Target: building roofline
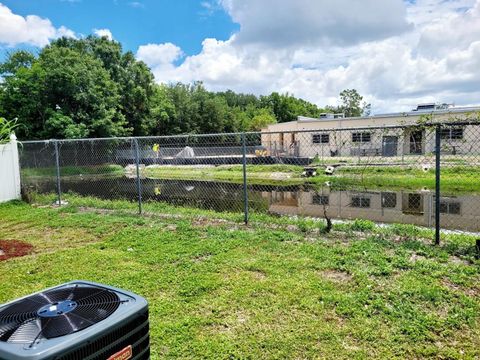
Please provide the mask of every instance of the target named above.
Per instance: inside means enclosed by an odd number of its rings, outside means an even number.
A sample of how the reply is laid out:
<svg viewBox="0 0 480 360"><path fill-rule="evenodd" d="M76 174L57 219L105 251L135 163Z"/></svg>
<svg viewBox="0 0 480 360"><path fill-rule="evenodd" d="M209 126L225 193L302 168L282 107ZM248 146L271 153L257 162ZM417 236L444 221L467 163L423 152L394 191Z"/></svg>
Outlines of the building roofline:
<svg viewBox="0 0 480 360"><path fill-rule="evenodd" d="M480 104L479 106L457 107L439 110L429 111L413 111L392 113L378 114L373 115L369 116L351 117L340 118L332 119L323 119L300 116L296 117L298 122L318 122L337 121L352 120L373 119L384 118L401 117L442 114L471 112L480 111Z"/></svg>
<svg viewBox="0 0 480 360"><path fill-rule="evenodd" d="M404 124L400 125L374 125L352 126L345 127L339 128L333 127L317 129L319 128L294 129L284 130L276 130L278 131L262 129L260 132L263 135L273 134L288 133L315 133L336 132L340 132L356 130L361 131L365 130L365 131L385 129L416 129L414 128L424 129L429 127L446 126L464 126L477 125L480 123L477 121L449 121L445 122L430 122L423 124L412 124L408 125Z"/></svg>

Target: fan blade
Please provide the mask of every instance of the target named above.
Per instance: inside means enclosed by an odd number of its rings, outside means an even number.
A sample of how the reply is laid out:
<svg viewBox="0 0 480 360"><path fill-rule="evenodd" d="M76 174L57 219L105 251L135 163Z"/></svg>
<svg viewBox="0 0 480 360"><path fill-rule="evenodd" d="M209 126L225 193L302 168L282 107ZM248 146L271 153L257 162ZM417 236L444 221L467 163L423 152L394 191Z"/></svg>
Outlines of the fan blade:
<svg viewBox="0 0 480 360"><path fill-rule="evenodd" d="M16 322L21 323L26 320L37 316L37 312L35 311L32 311L28 312L23 312L4 314L4 315L0 313L0 333L3 326L12 322Z"/></svg>
<svg viewBox="0 0 480 360"><path fill-rule="evenodd" d="M119 306L119 302L113 302L103 305L93 304L89 306L79 306L71 312L71 313L76 315L84 319L86 319L95 323L103 320L112 314Z"/></svg>
<svg viewBox="0 0 480 360"><path fill-rule="evenodd" d="M42 335L47 338L53 338L73 333L74 332L80 330L93 324L93 322L71 315L73 313L69 313L49 318L41 318L41 323Z"/></svg>
<svg viewBox="0 0 480 360"><path fill-rule="evenodd" d="M41 332L40 323L38 319L32 319L32 320L24 323L17 328L12 334L6 342L13 343L31 343L37 339L40 332Z"/></svg>
<svg viewBox="0 0 480 360"><path fill-rule="evenodd" d="M95 299L99 297L102 297L103 294L109 294L109 293L113 294L113 293L105 289L97 289L93 288L89 287L91 288L84 288L78 289L82 291L77 291L75 295L76 295L72 300L77 302L78 303L87 299L93 298Z"/></svg>
<svg viewBox="0 0 480 360"><path fill-rule="evenodd" d="M116 311L122 302L116 293L107 289L93 286L84 286L74 285L48 290L16 302L6 307L0 309L0 341L19 342L30 342L32 346L37 339L63 336L81 330L107 318Z"/></svg>
<svg viewBox="0 0 480 360"><path fill-rule="evenodd" d="M4 321L8 323L11 319L15 319L22 315L27 314L36 313L40 307L48 303L41 304L28 298L26 298L5 307L0 308L0 326Z"/></svg>
<svg viewBox="0 0 480 360"><path fill-rule="evenodd" d="M9 323L3 324L0 328L0 340L3 341L9 341L15 332L23 326L33 322L38 319L37 318L32 316L30 318L22 320L23 321L14 320Z"/></svg>
<svg viewBox="0 0 480 360"><path fill-rule="evenodd" d="M49 304L57 302L64 300L67 300L71 294L72 290L72 287L63 287L65 288L55 289L49 290L39 294L46 302L46 304Z"/></svg>
<svg viewBox="0 0 480 360"><path fill-rule="evenodd" d="M67 298L67 300L71 300L75 297L75 293L78 288L78 284L76 284L76 285L72 287L70 295Z"/></svg>

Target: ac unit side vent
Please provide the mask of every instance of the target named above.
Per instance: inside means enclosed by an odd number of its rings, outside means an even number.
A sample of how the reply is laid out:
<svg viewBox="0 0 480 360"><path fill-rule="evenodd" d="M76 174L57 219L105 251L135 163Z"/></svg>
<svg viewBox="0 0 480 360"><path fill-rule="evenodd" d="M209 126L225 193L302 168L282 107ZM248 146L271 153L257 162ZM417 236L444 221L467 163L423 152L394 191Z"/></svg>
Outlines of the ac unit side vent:
<svg viewBox="0 0 480 360"><path fill-rule="evenodd" d="M144 350L149 350L149 331L148 312L145 312L133 320L105 335L98 339L71 353L61 357L57 360L105 360L111 355L121 350L132 344L133 359L145 359L137 355L145 355Z"/></svg>

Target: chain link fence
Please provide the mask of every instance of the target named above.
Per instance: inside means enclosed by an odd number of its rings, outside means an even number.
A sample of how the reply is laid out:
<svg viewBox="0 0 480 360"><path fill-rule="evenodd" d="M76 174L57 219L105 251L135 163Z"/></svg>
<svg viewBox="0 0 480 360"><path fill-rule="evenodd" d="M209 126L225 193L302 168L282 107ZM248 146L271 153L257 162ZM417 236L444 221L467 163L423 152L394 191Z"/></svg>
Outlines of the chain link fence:
<svg viewBox="0 0 480 360"><path fill-rule="evenodd" d="M138 204L138 212L156 212L162 203L222 211L243 212L246 223L251 212L266 212L279 215L316 217L334 219L364 219L382 223L400 223L435 228L439 237L440 228L458 231L480 232L480 187L478 179L480 174L480 123L457 123L398 126L224 134L129 138L29 141L20 144L22 183L24 194L56 192L59 203L73 194L109 200L120 199Z"/></svg>

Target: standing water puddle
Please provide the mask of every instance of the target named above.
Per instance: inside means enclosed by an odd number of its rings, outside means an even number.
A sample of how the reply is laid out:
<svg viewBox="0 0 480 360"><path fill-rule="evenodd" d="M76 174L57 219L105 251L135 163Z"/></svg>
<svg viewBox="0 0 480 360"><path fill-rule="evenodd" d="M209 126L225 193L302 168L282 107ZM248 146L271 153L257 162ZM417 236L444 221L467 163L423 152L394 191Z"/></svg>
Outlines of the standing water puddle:
<svg viewBox="0 0 480 360"><path fill-rule="evenodd" d="M428 227L434 226L434 193L427 191L362 191L344 190L340 191L325 189L319 192L307 186L248 185L249 205L252 212L259 211L282 215L299 215L323 218L325 209L328 216L335 219L367 219L375 222L411 224ZM243 211L243 185L221 182L179 180L141 179L143 207L147 210L150 202L164 202L175 205L184 205L220 211ZM475 194L444 195L440 200L441 226L446 229L474 232L480 232L480 196ZM62 192L74 192L80 195L97 197L104 199L124 199L136 201L138 197L136 180L124 177L118 178L90 178L76 179L62 178ZM42 181L28 184L28 186L39 192L55 192L55 181Z"/></svg>

